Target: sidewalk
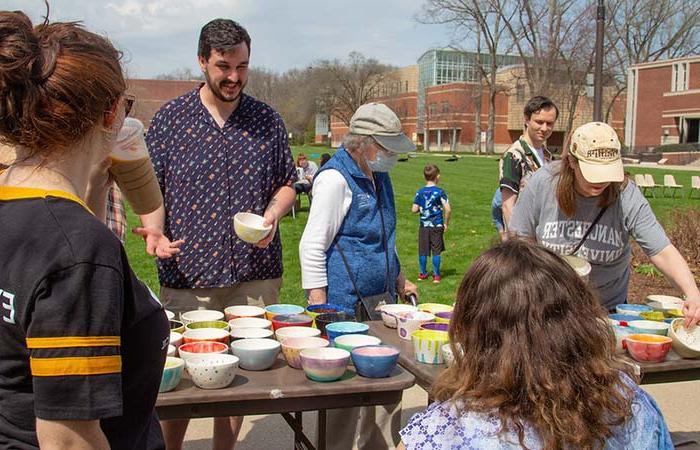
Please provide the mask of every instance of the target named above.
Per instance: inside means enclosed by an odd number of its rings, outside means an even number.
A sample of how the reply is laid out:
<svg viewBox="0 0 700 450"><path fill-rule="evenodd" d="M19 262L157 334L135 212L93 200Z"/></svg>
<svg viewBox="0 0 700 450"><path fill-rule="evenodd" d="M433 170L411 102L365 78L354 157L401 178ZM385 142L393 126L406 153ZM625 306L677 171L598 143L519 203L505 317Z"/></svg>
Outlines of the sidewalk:
<svg viewBox="0 0 700 450"><path fill-rule="evenodd" d="M694 433L694 437L700 441L700 411L697 406L700 402L700 381L646 385L642 387L650 393L659 405L672 432L679 431ZM292 448L293 433L280 415L246 416L235 450L259 450L277 448ZM207 450L211 448L212 426L212 419L197 419L192 421L187 433L184 450ZM427 404L427 393L417 385L404 391L402 423L405 424L411 415L425 408ZM304 426L311 441L315 443L315 424L316 414L312 412L304 413Z"/></svg>

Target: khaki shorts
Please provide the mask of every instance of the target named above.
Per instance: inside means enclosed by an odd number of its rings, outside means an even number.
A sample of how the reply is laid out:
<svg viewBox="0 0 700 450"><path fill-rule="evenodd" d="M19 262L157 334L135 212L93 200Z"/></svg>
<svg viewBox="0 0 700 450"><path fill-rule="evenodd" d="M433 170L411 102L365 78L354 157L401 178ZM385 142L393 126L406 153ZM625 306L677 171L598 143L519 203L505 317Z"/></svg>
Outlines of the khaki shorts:
<svg viewBox="0 0 700 450"><path fill-rule="evenodd" d="M264 307L271 304L278 303L279 293L282 283L282 278L258 280L236 284L235 286L223 288L181 289L174 289L160 286L160 299L164 307L178 315L183 312L198 309L208 309L222 311L228 306L237 305L252 305Z"/></svg>

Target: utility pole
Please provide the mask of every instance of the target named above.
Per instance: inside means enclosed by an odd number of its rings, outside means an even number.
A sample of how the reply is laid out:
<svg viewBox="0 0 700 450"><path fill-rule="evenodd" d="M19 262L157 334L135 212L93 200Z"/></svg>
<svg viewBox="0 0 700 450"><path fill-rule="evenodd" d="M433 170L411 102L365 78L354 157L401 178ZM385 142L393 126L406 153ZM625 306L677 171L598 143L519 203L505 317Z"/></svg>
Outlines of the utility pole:
<svg viewBox="0 0 700 450"><path fill-rule="evenodd" d="M597 5L596 34L596 47L594 77L594 102L593 121L603 121L602 112L602 104L603 88L602 84L603 68L603 47L605 16L605 7L604 0L598 0Z"/></svg>

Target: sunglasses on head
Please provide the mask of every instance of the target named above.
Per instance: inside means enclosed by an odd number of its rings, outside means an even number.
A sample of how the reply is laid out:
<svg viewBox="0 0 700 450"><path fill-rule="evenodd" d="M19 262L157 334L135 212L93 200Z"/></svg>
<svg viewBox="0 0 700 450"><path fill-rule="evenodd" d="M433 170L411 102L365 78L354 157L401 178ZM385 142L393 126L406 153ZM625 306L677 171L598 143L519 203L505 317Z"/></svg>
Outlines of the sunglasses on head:
<svg viewBox="0 0 700 450"><path fill-rule="evenodd" d="M129 116L130 113L136 100L135 96L130 94L124 94L123 97L124 100L125 116Z"/></svg>

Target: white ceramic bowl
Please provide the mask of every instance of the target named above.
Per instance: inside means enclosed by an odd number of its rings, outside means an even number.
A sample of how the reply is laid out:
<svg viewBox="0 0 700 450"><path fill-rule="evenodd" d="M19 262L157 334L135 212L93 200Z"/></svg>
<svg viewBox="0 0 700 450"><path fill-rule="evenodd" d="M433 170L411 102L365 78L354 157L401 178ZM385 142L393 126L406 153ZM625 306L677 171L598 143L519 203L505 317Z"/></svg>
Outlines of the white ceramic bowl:
<svg viewBox="0 0 700 450"><path fill-rule="evenodd" d="M181 321L186 325L193 322L214 321L224 320L224 315L221 311L209 310L193 310L181 314Z"/></svg>
<svg viewBox="0 0 700 450"><path fill-rule="evenodd" d="M673 321L668 331L668 335L672 340L672 347L677 354L684 358L700 358L700 326L696 326L691 333L684 327L684 319L678 318Z"/></svg>
<svg viewBox="0 0 700 450"><path fill-rule="evenodd" d="M454 361L454 355L451 348L450 343L446 343L441 346L441 350L444 361L448 366L452 365Z"/></svg>
<svg viewBox="0 0 700 450"><path fill-rule="evenodd" d="M229 386L235 377L238 369L239 358L233 355L224 354L220 355L210 356L190 359L187 363L187 370L194 384L200 388L205 389L220 389Z"/></svg>
<svg viewBox="0 0 700 450"><path fill-rule="evenodd" d="M230 346L232 353L240 358L240 368L247 370L265 370L269 368L274 364L281 349L280 343L273 339L254 339L242 339L232 342Z"/></svg>
<svg viewBox="0 0 700 450"><path fill-rule="evenodd" d="M350 352L355 348L363 346L367 346L371 345L375 346L381 344L381 340L378 338L373 336L360 334L348 334L336 337L333 342L334 347L344 349Z"/></svg>
<svg viewBox="0 0 700 450"><path fill-rule="evenodd" d="M665 295L650 295L646 297L646 304L655 310L663 312L674 309L683 309L683 300L677 297Z"/></svg>
<svg viewBox="0 0 700 450"><path fill-rule="evenodd" d="M233 306L229 306L224 309L225 318L227 322L228 321L238 318L249 317L264 317L265 311L263 308L257 306L251 305L235 305Z"/></svg>
<svg viewBox="0 0 700 450"><path fill-rule="evenodd" d="M272 330L265 328L234 328L230 333L232 340L244 339L259 338L272 338L274 334Z"/></svg>
<svg viewBox="0 0 700 450"><path fill-rule="evenodd" d="M381 315L384 325L390 328L397 328L397 315L401 313L408 312L417 311L417 308L415 306L407 304L387 304L380 307Z"/></svg>
<svg viewBox="0 0 700 450"><path fill-rule="evenodd" d="M435 314L420 310L418 311L400 313L397 317L397 333L400 338L406 340L411 340L411 334L415 331L419 330L422 324L434 321Z"/></svg>
<svg viewBox="0 0 700 450"><path fill-rule="evenodd" d="M652 308L646 305L636 304L620 304L616 306L616 311L618 314L622 314L639 316L641 312L648 311L652 311Z"/></svg>
<svg viewBox="0 0 700 450"><path fill-rule="evenodd" d="M176 332L172 332L171 330L170 334L170 338L169 342L171 346L172 345L176 347L179 347L182 343L183 336L182 333Z"/></svg>
<svg viewBox="0 0 700 450"><path fill-rule="evenodd" d="M272 324L269 320L261 318L255 317L245 317L231 320L228 322L231 329L242 328L260 328L271 329Z"/></svg>
<svg viewBox="0 0 700 450"><path fill-rule="evenodd" d="M264 217L252 213L240 212L235 214L233 219L234 223L234 229L238 237L245 242L253 244L258 242L270 233L272 227L271 225L263 226L264 221Z"/></svg>
<svg viewBox="0 0 700 450"><path fill-rule="evenodd" d="M318 337L321 333L319 329L310 327L300 326L290 326L286 327L280 328L275 331L275 336L278 341L282 343L285 339L293 337Z"/></svg>
<svg viewBox="0 0 700 450"><path fill-rule="evenodd" d="M175 318L175 314L172 311L165 309L165 313L168 320L173 320Z"/></svg>
<svg viewBox="0 0 700 450"><path fill-rule="evenodd" d="M192 343L181 345L178 351L180 358L186 361L195 358L210 354L224 354L228 353L228 345L218 342L194 342Z"/></svg>
<svg viewBox="0 0 700 450"><path fill-rule="evenodd" d="M167 349L167 353L166 356L171 357L177 357L177 349L176 347L172 345L168 345Z"/></svg>
<svg viewBox="0 0 700 450"><path fill-rule="evenodd" d="M186 330L183 334L183 343L208 341L217 342L221 342L225 344L229 344L230 338L229 331L224 329L210 328L197 328L199 329Z"/></svg>
<svg viewBox="0 0 700 450"><path fill-rule="evenodd" d="M665 336L667 335L670 324L664 322L645 320L636 320L628 322L628 328L636 334L652 334Z"/></svg>

